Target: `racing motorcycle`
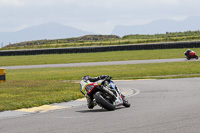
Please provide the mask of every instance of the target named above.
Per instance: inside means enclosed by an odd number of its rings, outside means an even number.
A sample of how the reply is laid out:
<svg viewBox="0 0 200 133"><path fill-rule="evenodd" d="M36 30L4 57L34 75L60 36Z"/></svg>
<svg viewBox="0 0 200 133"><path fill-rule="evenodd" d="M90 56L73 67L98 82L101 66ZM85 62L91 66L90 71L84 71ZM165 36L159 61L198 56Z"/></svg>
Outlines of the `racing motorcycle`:
<svg viewBox="0 0 200 133"><path fill-rule="evenodd" d="M115 109L118 106L122 105L126 107L130 107L130 105L123 95L122 95L117 87L111 79L111 77L107 78L103 80L100 80L96 82L91 82L87 80L87 81L82 80L80 85L84 87L83 90L85 89L87 94L88 93L90 96L92 95L94 99L93 99L94 101L93 102L97 104L101 107L105 109L110 111Z"/></svg>
<svg viewBox="0 0 200 133"><path fill-rule="evenodd" d="M194 51L190 51L188 54L188 52L184 52L186 59L190 60L191 59L193 58L198 59L198 57Z"/></svg>

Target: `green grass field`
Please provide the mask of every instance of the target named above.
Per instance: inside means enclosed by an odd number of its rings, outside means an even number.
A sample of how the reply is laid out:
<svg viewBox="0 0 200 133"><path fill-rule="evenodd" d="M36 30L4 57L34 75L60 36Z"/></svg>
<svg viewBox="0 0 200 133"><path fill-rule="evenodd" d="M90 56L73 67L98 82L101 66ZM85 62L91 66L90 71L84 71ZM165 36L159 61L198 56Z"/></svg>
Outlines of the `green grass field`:
<svg viewBox="0 0 200 133"><path fill-rule="evenodd" d="M7 66L24 65L28 65L47 64L56 64L71 63L90 62L110 61L116 61L133 60L137 60L156 59L177 58L184 58L184 54L183 53L188 49L185 48L181 49L173 49L153 50L148 50L122 51L108 52L88 53L67 54L58 54L40 55L20 56L0 56L0 66ZM198 54L196 55L200 55L200 48L190 48L193 50Z"/></svg>
<svg viewBox="0 0 200 133"><path fill-rule="evenodd" d="M80 80L82 76L87 75L94 76L98 76L103 74L110 75L116 80L123 79L125 80L130 79L150 79L155 78L159 79L164 78L172 78L195 77L200 77L200 62L180 62L178 63L165 63L145 64L125 65L103 66L80 67L62 68L53 68L31 69L10 70L6 70L7 80L5 83L0 84L0 111L9 110L16 110L14 109L33 107L53 103L64 102L82 97L83 97L79 90L80 85L73 80ZM172 77L171 75L177 75ZM159 77L153 77L157 75Z"/></svg>

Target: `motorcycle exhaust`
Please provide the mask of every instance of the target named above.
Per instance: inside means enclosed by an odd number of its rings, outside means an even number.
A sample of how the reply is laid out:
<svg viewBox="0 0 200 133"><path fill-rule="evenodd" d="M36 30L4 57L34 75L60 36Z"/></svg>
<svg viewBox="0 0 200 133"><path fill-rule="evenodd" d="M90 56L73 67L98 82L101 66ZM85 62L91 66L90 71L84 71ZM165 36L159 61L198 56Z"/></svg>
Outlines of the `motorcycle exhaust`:
<svg viewBox="0 0 200 133"><path fill-rule="evenodd" d="M110 95L112 96L112 99L113 97L115 101L116 99L116 97L113 92L108 89L108 88L103 86L102 89L104 91Z"/></svg>

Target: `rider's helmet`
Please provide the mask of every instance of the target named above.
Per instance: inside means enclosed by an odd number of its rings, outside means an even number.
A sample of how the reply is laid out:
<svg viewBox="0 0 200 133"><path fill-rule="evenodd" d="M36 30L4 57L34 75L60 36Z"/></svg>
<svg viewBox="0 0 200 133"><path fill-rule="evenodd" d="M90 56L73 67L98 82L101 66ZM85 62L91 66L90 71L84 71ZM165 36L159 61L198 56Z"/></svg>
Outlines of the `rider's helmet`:
<svg viewBox="0 0 200 133"><path fill-rule="evenodd" d="M91 77L87 75L85 76L83 76L82 80L86 80L85 81L89 79Z"/></svg>
<svg viewBox="0 0 200 133"><path fill-rule="evenodd" d="M186 55L187 55L192 51L189 49L188 48L186 52L183 53Z"/></svg>

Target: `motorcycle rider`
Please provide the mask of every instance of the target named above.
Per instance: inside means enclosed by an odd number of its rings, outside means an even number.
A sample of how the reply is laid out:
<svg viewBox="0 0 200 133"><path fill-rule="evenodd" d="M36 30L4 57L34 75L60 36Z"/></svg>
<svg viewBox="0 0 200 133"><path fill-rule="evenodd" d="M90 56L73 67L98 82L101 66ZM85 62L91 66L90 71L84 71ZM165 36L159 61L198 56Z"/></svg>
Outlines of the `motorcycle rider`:
<svg viewBox="0 0 200 133"><path fill-rule="evenodd" d="M81 83L81 88L80 89L81 93L85 96L87 100L87 104L89 109L93 109L93 108L96 104L95 102L94 104L93 96L88 94L86 91L87 90L82 89L85 87L83 87L85 84L82 85ZM105 78L110 78L110 79L113 77L106 75L102 75L97 77L93 77L93 78L87 75L85 76L83 76L82 80L84 80L86 84L87 83L89 82L87 81L92 82L98 82L100 80L107 79ZM122 93L122 97L124 101L125 99L125 97ZM121 94L119 89L117 88L116 88L119 93Z"/></svg>
<svg viewBox="0 0 200 133"><path fill-rule="evenodd" d="M184 52L185 55L188 60L191 58L195 58L198 59L198 57L193 50L188 49L186 52Z"/></svg>
<svg viewBox="0 0 200 133"><path fill-rule="evenodd" d="M185 52L184 52L186 56L189 56L190 52L193 52L189 49Z"/></svg>

